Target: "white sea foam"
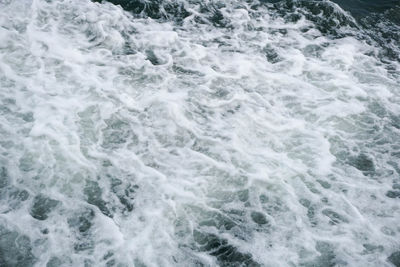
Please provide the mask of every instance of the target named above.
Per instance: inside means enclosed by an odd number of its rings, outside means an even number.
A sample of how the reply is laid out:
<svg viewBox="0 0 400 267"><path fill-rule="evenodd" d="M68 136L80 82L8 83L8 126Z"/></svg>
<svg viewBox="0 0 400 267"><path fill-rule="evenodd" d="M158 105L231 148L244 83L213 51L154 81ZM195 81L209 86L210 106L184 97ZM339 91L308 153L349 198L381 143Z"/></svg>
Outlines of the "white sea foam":
<svg viewBox="0 0 400 267"><path fill-rule="evenodd" d="M186 7L194 13L181 23L134 16L112 4L70 0L48 1L0 1L0 136L1 166L0 233L8 233L9 241L0 241L2 248L13 241L11 232L29 240L13 250L18 257L18 249L32 251L23 258L25 265L48 266L112 266L209 266L233 264L272 266L330 266L337 265L390 266L387 257L399 248L400 210L398 199L389 196L399 184L399 81L375 55L379 47L352 36L337 38L321 33L312 21L304 17L295 22L284 20L271 5L261 6L256 10L239 1L227 1L222 15L231 23L230 27L219 27L196 21L195 14L202 16L198 5L188 2Z"/></svg>

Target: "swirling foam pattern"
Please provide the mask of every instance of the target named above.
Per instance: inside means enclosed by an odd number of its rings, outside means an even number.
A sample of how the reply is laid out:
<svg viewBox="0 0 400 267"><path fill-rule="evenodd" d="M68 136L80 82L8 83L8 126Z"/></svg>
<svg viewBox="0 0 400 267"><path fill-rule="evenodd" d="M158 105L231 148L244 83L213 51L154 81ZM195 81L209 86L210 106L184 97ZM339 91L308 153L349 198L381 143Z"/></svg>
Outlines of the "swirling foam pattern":
<svg viewBox="0 0 400 267"><path fill-rule="evenodd" d="M273 3L234 0L214 1L179 0L123 3L95 2L84 0L0 0L0 266L339 266L400 266L400 71L396 21L376 19L377 26L388 31L373 34L363 23L330 1L290 1Z"/></svg>

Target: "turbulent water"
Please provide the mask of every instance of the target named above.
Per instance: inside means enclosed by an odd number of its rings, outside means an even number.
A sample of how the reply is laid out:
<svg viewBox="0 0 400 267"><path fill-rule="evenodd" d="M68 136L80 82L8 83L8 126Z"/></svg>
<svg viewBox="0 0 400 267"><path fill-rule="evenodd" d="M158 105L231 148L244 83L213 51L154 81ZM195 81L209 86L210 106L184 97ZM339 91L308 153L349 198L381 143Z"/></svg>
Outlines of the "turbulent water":
<svg viewBox="0 0 400 267"><path fill-rule="evenodd" d="M182 0L133 0L104 2L85 0L0 0L0 266L138 266L315 266L400 266L400 6L398 1L344 1Z"/></svg>

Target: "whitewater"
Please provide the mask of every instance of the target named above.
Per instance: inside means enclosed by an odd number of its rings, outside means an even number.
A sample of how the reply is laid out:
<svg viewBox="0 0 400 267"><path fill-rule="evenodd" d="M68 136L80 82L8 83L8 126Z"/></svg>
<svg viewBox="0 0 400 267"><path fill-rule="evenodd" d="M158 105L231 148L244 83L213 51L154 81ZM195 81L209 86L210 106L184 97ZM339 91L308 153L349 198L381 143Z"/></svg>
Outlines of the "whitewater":
<svg viewBox="0 0 400 267"><path fill-rule="evenodd" d="M83 0L0 0L0 266L134 266L141 267L164 266L400 266L400 23L383 15L400 14L399 7L359 20L331 1L278 1L207 0L132 1L133 5Z"/></svg>

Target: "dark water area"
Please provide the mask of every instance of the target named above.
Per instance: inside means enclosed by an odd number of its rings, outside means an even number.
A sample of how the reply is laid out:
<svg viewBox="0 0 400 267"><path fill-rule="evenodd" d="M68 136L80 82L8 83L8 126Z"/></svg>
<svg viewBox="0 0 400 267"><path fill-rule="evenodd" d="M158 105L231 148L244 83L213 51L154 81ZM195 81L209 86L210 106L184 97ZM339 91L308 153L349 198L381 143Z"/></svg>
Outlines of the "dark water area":
<svg viewBox="0 0 400 267"><path fill-rule="evenodd" d="M367 16L372 13L381 13L387 10L395 7L399 5L400 1L396 0L341 0L336 0L332 1L340 5L344 9L350 12L353 16L358 18Z"/></svg>
<svg viewBox="0 0 400 267"><path fill-rule="evenodd" d="M355 17L359 18L367 16L373 13L381 13L387 10L395 7L400 5L400 1L398 0L339 0L332 0L340 6L345 10L350 12ZM164 1L160 0L145 1L139 0L112 0L108 1L117 5L121 5L124 9L136 12L141 11L145 8L154 9L158 9L157 5L162 5ZM285 0L261 0L260 2L268 3L272 3L285 2ZM317 2L315 1L292 1L295 2ZM100 2L102 1L96 0L94 0Z"/></svg>
<svg viewBox="0 0 400 267"><path fill-rule="evenodd" d="M355 17L359 18L367 16L372 13L381 13L387 10L395 7L400 4L400 0L333 0L331 1L337 3L340 7L349 12ZM266 0L263 2L275 3L282 2L282 0ZM310 2L316 2L314 1L307 1ZM301 2L300 0L296 2Z"/></svg>

